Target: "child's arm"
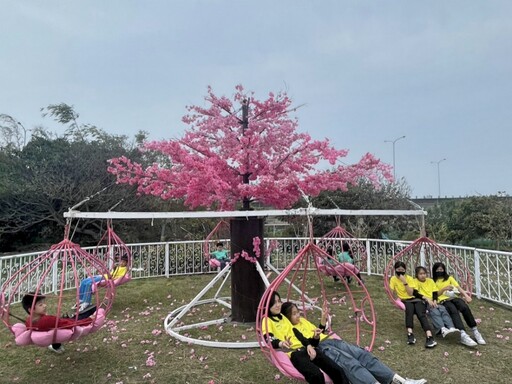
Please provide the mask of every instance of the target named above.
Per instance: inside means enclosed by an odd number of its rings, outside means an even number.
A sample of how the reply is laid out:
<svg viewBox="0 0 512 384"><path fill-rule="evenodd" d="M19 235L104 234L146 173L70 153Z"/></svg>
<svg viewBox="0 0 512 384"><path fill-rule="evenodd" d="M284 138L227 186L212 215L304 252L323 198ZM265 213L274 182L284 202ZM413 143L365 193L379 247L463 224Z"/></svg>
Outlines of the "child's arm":
<svg viewBox="0 0 512 384"><path fill-rule="evenodd" d="M307 347L307 346L311 345L315 347L318 346L319 342L319 337L317 338L314 337L310 338L306 338L298 329L294 328L293 329L294 335L297 337L303 346Z"/></svg>
<svg viewBox="0 0 512 384"><path fill-rule="evenodd" d="M460 287L457 287L458 290L462 296L463 299L468 303L469 303L473 300L472 299L466 291L459 286Z"/></svg>

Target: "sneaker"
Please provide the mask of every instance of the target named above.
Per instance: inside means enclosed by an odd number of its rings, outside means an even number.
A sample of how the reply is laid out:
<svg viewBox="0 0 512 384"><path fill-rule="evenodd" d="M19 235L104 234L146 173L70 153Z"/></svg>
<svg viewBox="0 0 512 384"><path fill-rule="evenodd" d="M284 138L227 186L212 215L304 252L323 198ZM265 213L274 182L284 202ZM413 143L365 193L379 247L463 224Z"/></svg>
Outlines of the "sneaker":
<svg viewBox="0 0 512 384"><path fill-rule="evenodd" d="M454 327L450 328L449 329L449 333L453 333L460 332L460 330Z"/></svg>
<svg viewBox="0 0 512 384"><path fill-rule="evenodd" d="M440 332L441 332L442 337L445 338L450 332L450 330L448 328L444 327L442 327Z"/></svg>
<svg viewBox="0 0 512 384"><path fill-rule="evenodd" d="M486 345L486 341L483 338L479 331L475 329L473 332L473 335L476 340L477 343L481 345Z"/></svg>
<svg viewBox="0 0 512 384"><path fill-rule="evenodd" d="M427 380L423 379L416 380L412 379L410 379L406 378L404 384L426 384L427 382Z"/></svg>
<svg viewBox="0 0 512 384"><path fill-rule="evenodd" d="M407 339L407 343L408 345L412 345L416 343L416 340L413 333L409 333Z"/></svg>
<svg viewBox="0 0 512 384"><path fill-rule="evenodd" d="M90 304L91 303L83 302L82 302L79 307L79 312L81 312L85 310Z"/></svg>
<svg viewBox="0 0 512 384"><path fill-rule="evenodd" d="M461 335L461 339L460 340L462 344L468 346L473 347L478 345L475 341L471 339L471 337L467 334L466 333Z"/></svg>
<svg viewBox="0 0 512 384"><path fill-rule="evenodd" d="M427 337L425 345L426 348L432 348L436 346L437 344L437 343L432 336L431 337Z"/></svg>
<svg viewBox="0 0 512 384"><path fill-rule="evenodd" d="M49 344L48 349L51 351L58 354L62 354L64 351L64 349L61 345L61 347L57 349L52 346L54 345L50 345Z"/></svg>

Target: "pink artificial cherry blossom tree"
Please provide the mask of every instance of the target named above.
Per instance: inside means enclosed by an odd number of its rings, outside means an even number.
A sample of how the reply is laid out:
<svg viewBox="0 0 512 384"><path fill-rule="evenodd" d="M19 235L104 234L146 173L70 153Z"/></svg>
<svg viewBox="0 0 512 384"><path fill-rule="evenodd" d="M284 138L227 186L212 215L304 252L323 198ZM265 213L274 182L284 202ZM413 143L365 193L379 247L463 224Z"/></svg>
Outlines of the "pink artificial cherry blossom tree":
<svg viewBox="0 0 512 384"><path fill-rule="evenodd" d="M182 119L189 127L182 138L145 143L140 150L158 154L163 161L145 167L125 157L111 159L109 171L115 175L118 183L137 185L139 193L155 195L165 199L184 199L186 205L193 209L199 207L218 210L251 209L251 202L257 201L261 204L279 209L289 208L304 194L315 197L323 190L346 190L349 184L356 184L360 178L365 178L378 185L383 181L392 179L390 167L368 153L357 164L343 165L338 161L347 156L348 150L336 149L330 145L329 140L314 140L306 133L297 132L298 120L289 116L290 112L296 110L286 93L269 94L266 100L258 101L239 84L232 99L216 96L210 86L205 100L208 106L187 106L189 113ZM239 257L232 267L232 316L235 321L254 321L259 300L264 290L264 285L249 258L262 264L263 260L255 254L264 254L260 240L260 252L255 252L253 238L263 239L263 219L231 221L231 254L249 254L250 258ZM319 169L319 163L327 161L331 169Z"/></svg>

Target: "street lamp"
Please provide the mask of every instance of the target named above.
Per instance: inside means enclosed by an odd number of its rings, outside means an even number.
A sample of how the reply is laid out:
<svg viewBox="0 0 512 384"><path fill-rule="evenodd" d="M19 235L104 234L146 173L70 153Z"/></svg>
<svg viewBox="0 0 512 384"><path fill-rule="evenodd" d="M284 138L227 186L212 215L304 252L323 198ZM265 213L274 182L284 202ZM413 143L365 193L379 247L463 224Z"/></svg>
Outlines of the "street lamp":
<svg viewBox="0 0 512 384"><path fill-rule="evenodd" d="M393 147L393 177L396 181L396 176L395 157L395 143L400 140L405 138L406 137L405 135L392 140L386 140L383 142L388 143L392 143Z"/></svg>
<svg viewBox="0 0 512 384"><path fill-rule="evenodd" d="M431 161L431 164L437 164L437 168L438 184L438 200L441 196L441 190L440 173L440 163L448 159L444 158L438 161Z"/></svg>

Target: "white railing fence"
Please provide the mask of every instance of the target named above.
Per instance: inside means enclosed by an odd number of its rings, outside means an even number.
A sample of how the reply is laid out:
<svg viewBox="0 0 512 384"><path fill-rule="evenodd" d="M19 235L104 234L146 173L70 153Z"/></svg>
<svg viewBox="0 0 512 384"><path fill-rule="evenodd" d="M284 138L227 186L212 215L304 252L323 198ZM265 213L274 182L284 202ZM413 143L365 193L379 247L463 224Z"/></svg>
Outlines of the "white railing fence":
<svg viewBox="0 0 512 384"><path fill-rule="evenodd" d="M203 254L204 241L181 241L179 242L163 242L132 244L128 245L132 253L132 278L137 279L142 278L163 277L209 273L213 272ZM486 299L512 308L512 253L458 246L439 244L459 258L471 272L473 279L473 293L479 298ZM368 275L383 275L386 266L390 259L412 242L404 241L384 240L376 239L358 239L365 244L367 256L365 265L359 265L362 272ZM309 240L308 238L265 238L267 248L271 242L276 242L277 246L270 255L270 262L279 270L283 269ZM43 252L5 256L0 258L0 284L4 283L13 274ZM59 280L55 278L48 278L49 282L44 285L45 293L53 292L55 288L52 282ZM33 276L29 281L36 282L37 276ZM92 252L95 247L87 247L86 250ZM356 263L362 256L356 255ZM60 271L53 271L57 275Z"/></svg>

